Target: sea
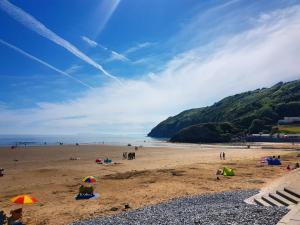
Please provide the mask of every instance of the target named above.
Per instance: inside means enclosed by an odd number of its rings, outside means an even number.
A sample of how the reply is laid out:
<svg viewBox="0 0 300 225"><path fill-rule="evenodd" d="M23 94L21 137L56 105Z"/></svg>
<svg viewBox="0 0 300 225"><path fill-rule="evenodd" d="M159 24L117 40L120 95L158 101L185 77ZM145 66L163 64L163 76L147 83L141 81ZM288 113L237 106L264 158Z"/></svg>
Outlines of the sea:
<svg viewBox="0 0 300 225"><path fill-rule="evenodd" d="M126 134L122 135L108 134L101 134L97 135L93 134L79 134L77 135L0 135L0 146L33 146L56 145L61 145L59 144L68 145L72 145L77 143L81 145L94 144L118 145L120 146L124 145L141 146L146 146L150 147L154 146L160 147L169 145L166 139L159 139L148 137L144 134Z"/></svg>

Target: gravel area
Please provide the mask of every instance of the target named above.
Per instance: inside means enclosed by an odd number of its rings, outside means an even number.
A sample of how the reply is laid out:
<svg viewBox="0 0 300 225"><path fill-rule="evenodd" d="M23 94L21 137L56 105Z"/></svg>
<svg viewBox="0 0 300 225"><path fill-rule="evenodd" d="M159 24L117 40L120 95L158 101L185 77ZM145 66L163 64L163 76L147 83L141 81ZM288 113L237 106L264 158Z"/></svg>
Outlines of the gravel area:
<svg viewBox="0 0 300 225"><path fill-rule="evenodd" d="M256 190L244 190L242 191L238 191L215 194L178 198L165 203L155 205L146 207L136 210L121 213L115 216L105 217L101 217L93 219L80 221L72 223L72 225L114 225L118 224L123 225L176 225L239 225L267 225L276 225L279 220L288 212L288 209L283 207L263 207L244 203L243 200L259 192Z"/></svg>

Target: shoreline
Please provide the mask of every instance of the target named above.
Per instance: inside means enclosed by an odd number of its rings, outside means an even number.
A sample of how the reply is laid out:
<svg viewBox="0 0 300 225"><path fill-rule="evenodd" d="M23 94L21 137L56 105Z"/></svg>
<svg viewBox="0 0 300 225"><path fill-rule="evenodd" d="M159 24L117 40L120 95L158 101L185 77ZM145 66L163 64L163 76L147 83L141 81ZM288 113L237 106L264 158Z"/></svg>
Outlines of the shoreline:
<svg viewBox="0 0 300 225"><path fill-rule="evenodd" d="M78 145L75 143L65 143L62 145L55 143L44 144L26 145L19 145L15 146L12 150L23 149L37 148L58 147L73 147L96 146L127 147L150 148L189 148L193 147L198 148L223 148L228 149L232 148L247 149L249 144L251 149L252 148L271 149L300 150L300 143L272 142L241 142L219 143L177 143L165 141L159 141L155 142L144 142L143 145L136 145L129 143L126 144L122 143L78 143ZM0 149L11 149L12 145L0 145Z"/></svg>

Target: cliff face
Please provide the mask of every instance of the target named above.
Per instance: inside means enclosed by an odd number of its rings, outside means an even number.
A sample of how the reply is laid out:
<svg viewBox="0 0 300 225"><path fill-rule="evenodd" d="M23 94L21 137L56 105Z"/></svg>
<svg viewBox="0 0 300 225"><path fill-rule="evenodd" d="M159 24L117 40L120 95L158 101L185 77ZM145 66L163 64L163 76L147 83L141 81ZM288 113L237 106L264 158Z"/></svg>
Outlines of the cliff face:
<svg viewBox="0 0 300 225"><path fill-rule="evenodd" d="M265 88L246 92L225 98L211 106L200 108L192 109L184 111L177 115L169 118L162 122L152 129L148 136L163 138L170 138L173 140L183 141L188 139L196 133L200 135L199 130L207 129L207 126L203 126L203 124L212 123L216 125L216 133L223 134L216 124L227 122L232 126L234 131L228 132L228 134L270 132L273 126L277 124L277 121L285 116L300 116L300 80L284 83L281 82L269 88ZM183 140L181 134L188 138ZM213 127L208 125L209 129L215 129Z"/></svg>

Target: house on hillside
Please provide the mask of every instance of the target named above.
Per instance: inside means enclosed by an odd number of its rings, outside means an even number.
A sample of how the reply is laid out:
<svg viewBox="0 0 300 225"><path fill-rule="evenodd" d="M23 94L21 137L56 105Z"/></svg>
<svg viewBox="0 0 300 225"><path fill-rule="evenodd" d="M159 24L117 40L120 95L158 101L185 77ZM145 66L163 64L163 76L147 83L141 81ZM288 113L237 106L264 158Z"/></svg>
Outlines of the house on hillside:
<svg viewBox="0 0 300 225"><path fill-rule="evenodd" d="M278 125L285 125L296 124L300 124L300 117L284 117L284 119L280 120L278 120Z"/></svg>

